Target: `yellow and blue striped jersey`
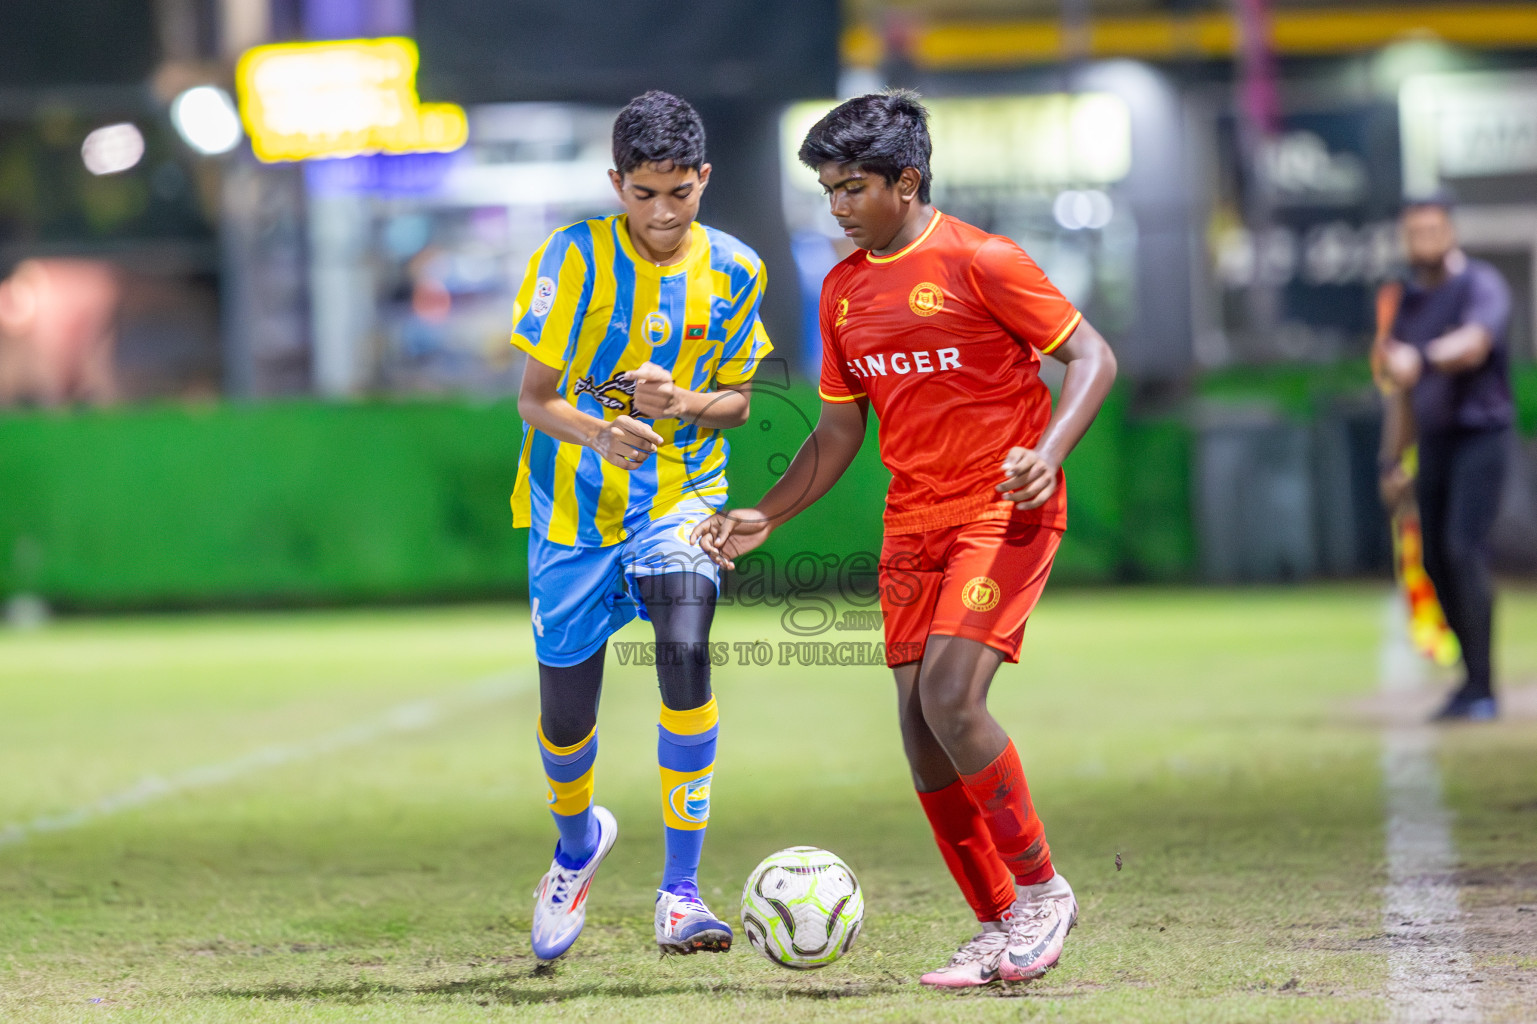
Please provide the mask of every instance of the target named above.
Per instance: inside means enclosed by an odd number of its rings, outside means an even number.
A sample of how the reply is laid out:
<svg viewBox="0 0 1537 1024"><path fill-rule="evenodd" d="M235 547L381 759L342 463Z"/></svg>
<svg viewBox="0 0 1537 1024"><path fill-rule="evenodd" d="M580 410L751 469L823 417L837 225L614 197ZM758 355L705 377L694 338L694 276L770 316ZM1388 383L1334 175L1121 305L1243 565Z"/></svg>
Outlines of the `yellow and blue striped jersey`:
<svg viewBox="0 0 1537 1024"><path fill-rule="evenodd" d="M578 409L610 421L631 411L634 385L620 376L649 361L671 370L676 385L703 392L749 380L772 347L758 315L766 277L759 256L733 236L694 223L687 258L675 266L659 267L635 254L623 214L575 224L556 231L532 257L515 304L512 343L536 360L562 372L560 391ZM664 515L684 499L697 499L716 508L726 501L729 446L721 432L668 418L650 423L666 442L656 454L632 472L613 466L584 445L561 442L525 425L519 469L512 501L515 527L530 526L553 543L586 548L620 543L634 527Z"/></svg>

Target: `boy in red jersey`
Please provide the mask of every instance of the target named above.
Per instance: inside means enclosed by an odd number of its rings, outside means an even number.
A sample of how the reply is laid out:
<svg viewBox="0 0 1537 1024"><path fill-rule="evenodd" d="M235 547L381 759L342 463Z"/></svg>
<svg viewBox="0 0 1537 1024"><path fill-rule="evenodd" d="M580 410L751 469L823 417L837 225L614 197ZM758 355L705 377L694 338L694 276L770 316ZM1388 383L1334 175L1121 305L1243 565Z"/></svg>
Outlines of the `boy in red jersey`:
<svg viewBox="0 0 1537 1024"><path fill-rule="evenodd" d="M838 224L860 248L826 275L820 302L824 351L819 422L784 474L755 507L717 514L695 529L696 540L724 566L763 542L773 528L821 498L845 471L864 440L868 410L877 412L881 458L891 472L880 566L888 662L896 678L903 743L918 795L948 867L983 929L922 982L935 987L964 987L1037 978L1056 963L1078 910L1071 888L1054 869L1013 742L986 709L987 690L1000 663L1017 661L1025 623L1044 586L1066 521L1062 461L1086 432L1113 383L1117 365L1109 347L1016 244L946 216L930 205L928 114L912 93L897 91L854 98L832 111L809 132L798 156L818 173ZM1068 367L1056 408L1038 374L1041 354L1050 354Z"/></svg>

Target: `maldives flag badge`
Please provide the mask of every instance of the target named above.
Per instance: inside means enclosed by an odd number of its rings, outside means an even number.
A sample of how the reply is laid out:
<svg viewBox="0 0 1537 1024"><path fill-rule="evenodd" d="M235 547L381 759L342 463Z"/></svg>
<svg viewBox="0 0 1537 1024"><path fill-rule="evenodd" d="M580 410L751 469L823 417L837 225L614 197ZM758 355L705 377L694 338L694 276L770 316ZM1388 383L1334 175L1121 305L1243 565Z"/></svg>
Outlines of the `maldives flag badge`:
<svg viewBox="0 0 1537 1024"><path fill-rule="evenodd" d="M687 324L685 330L685 336L686 340L701 340L706 337L707 329L707 324Z"/></svg>

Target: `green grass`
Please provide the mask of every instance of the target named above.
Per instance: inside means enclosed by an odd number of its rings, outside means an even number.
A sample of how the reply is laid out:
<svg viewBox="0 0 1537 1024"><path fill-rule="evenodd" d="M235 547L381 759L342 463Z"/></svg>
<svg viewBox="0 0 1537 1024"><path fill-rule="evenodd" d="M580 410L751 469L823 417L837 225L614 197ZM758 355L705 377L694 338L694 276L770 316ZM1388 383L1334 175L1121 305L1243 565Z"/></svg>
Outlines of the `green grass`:
<svg viewBox="0 0 1537 1024"><path fill-rule="evenodd" d="M1456 816L1455 836L1463 864L1462 905L1477 925L1469 949L1475 971L1484 979L1481 1005L1487 1021L1530 1022L1537 1004L1537 741L1537 727L1531 720L1449 730L1442 743L1441 762L1448 804ZM1508 684L1537 684L1537 629L1533 629L1530 598L1503 601L1497 637L1502 655L1502 679Z"/></svg>
<svg viewBox="0 0 1537 1024"><path fill-rule="evenodd" d="M1278 592L1053 592L1030 627L1023 663L1000 674L992 704L1017 741L1060 869L1076 886L1083 912L1060 969L1026 989L955 996L922 991L914 980L969 934L968 914L940 862L905 776L886 670L728 667L716 672L723 727L702 889L730 917L742 879L764 853L798 842L830 847L855 866L869 898L865 932L852 955L816 974L782 972L742 945L727 956L657 959L649 916L662 853L654 755L657 694L649 669L608 664L597 791L621 822L621 840L594 887L586 933L566 961L537 972L526 940L532 890L554 842L532 733L537 700L524 610L479 608L66 621L41 632L0 637L0 827L90 804L142 781L333 733L423 697L451 702L475 681L502 674L520 688L502 702L449 714L435 725L266 769L0 848L0 1019L24 1021L533 1020L767 1020L1364 1021L1385 1019L1386 956L1381 944L1382 832L1378 733L1340 713L1342 702L1375 689L1382 593L1363 587ZM1457 834L1479 864L1530 861L1532 780L1537 774L1533 725L1509 724L1493 749L1464 732L1447 744L1448 799L1478 831ZM1516 593L1503 605L1506 672L1537 675L1537 598ZM717 619L717 640L786 639L774 613L727 608Z"/></svg>

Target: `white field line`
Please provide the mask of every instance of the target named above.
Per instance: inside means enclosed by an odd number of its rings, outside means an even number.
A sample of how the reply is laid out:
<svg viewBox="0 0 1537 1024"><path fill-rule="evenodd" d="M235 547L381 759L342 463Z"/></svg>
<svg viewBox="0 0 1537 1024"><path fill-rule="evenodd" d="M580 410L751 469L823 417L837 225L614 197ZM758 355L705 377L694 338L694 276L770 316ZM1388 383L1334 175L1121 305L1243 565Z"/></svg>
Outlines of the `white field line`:
<svg viewBox="0 0 1537 1024"><path fill-rule="evenodd" d="M230 760L198 766L167 776L146 776L128 788L72 810L0 827L0 849L24 843L34 836L77 828L97 819L128 811L177 795L228 783L262 771L311 760L394 736L423 731L451 717L496 704L527 691L532 685L526 674L501 674L484 679L449 695L404 703L370 718L308 740L266 746Z"/></svg>
<svg viewBox="0 0 1537 1024"><path fill-rule="evenodd" d="M1443 801L1441 778L1435 757L1439 732L1434 727L1418 724L1386 726L1383 736L1382 768L1385 788L1387 873L1383 925L1389 944L1389 999L1391 1019L1406 1024L1474 1024L1481 1019L1470 981L1471 970L1455 872L1459 863L1451 832L1452 818ZM1402 598L1395 592L1385 610L1379 683L1385 693L1423 686L1427 667L1411 647Z"/></svg>

